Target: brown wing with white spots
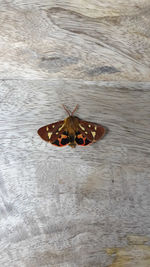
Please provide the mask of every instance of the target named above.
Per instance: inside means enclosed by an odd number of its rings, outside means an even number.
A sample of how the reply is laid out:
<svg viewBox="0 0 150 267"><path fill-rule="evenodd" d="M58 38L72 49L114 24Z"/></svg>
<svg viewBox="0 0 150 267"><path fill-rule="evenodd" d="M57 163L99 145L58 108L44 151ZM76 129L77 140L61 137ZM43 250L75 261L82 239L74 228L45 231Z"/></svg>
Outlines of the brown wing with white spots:
<svg viewBox="0 0 150 267"><path fill-rule="evenodd" d="M94 123L81 120L79 120L79 131L83 134L81 135L86 136L87 139L92 142L95 142L104 136L105 132L105 128L101 125Z"/></svg>
<svg viewBox="0 0 150 267"><path fill-rule="evenodd" d="M64 129L64 121L60 121L53 123L40 128L38 131L39 136L44 140L48 142L52 142L51 143L55 142L62 133L63 133Z"/></svg>

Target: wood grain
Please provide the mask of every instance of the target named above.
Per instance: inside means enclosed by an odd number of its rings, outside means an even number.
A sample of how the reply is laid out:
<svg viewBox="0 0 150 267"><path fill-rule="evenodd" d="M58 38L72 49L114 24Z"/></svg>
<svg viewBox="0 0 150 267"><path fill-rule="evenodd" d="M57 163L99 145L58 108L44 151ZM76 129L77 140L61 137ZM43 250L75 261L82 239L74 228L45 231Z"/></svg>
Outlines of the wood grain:
<svg viewBox="0 0 150 267"><path fill-rule="evenodd" d="M25 267L127 267L150 267L150 242L150 185L149 181L150 157L150 85L149 4L148 0L140 1L106 1L53 1L37 1L28 2L15 0L10 2L1 1L0 20L0 131L0 235L0 266ZM78 147L74 149L67 147L59 149L41 140L37 134L37 130L42 126L67 117L61 104L65 104L71 111L79 103L79 108L76 113L78 117L104 125L108 130L107 135L100 141L88 147Z"/></svg>
<svg viewBox="0 0 150 267"><path fill-rule="evenodd" d="M87 4L84 0L75 2L60 2L48 4L49 1L44 1L42 6L38 1L27 4L16 1L12 4L2 5L0 12L0 23L1 27L0 44L0 48L1 52L0 57L0 77L5 79L16 78L36 79L43 78L64 78L92 80L103 80L150 81L150 71L150 31L149 26L150 20L149 16L150 4L146 1L132 1L132 7L128 0L127 5L120 1L116 2L116 5L112 5L112 1L108 1L107 6L103 0L100 4L97 0L92 4Z"/></svg>

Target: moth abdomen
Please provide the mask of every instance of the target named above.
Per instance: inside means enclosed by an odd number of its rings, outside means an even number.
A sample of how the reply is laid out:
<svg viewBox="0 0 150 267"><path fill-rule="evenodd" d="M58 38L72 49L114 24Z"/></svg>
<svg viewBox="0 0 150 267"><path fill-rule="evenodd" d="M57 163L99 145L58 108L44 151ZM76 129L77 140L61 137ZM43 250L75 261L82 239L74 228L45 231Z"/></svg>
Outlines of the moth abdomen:
<svg viewBox="0 0 150 267"><path fill-rule="evenodd" d="M74 143L75 138L74 135L70 135L69 138L70 143Z"/></svg>

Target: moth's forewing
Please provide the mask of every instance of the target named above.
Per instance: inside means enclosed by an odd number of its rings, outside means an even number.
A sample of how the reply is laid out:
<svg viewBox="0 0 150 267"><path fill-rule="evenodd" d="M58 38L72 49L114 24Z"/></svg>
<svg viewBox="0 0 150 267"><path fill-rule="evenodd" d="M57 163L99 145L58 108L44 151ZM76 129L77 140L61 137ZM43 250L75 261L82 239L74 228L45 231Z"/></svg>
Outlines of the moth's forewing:
<svg viewBox="0 0 150 267"><path fill-rule="evenodd" d="M101 125L97 125L97 129L95 139L96 141L100 139L104 136L106 132L105 128Z"/></svg>
<svg viewBox="0 0 150 267"><path fill-rule="evenodd" d="M95 142L104 136L105 132L105 128L101 125L94 123L81 120L79 122L79 132L80 130L84 137L85 135L89 141L94 142Z"/></svg>
<svg viewBox="0 0 150 267"><path fill-rule="evenodd" d="M63 129L64 121L59 121L54 123L53 123L40 128L38 131L39 136L44 140L48 142L55 142L55 141L58 137L63 131Z"/></svg>

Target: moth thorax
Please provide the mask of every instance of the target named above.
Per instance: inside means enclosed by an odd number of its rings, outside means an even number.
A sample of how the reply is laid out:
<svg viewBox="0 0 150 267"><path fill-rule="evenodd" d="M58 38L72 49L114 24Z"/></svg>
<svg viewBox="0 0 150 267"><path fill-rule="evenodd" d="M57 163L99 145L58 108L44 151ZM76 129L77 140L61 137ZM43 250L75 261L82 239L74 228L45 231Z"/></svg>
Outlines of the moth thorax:
<svg viewBox="0 0 150 267"><path fill-rule="evenodd" d="M74 130L75 131L78 126L78 119L77 118L73 116L69 116L68 119L67 117L65 123L67 128L69 129L67 130Z"/></svg>

